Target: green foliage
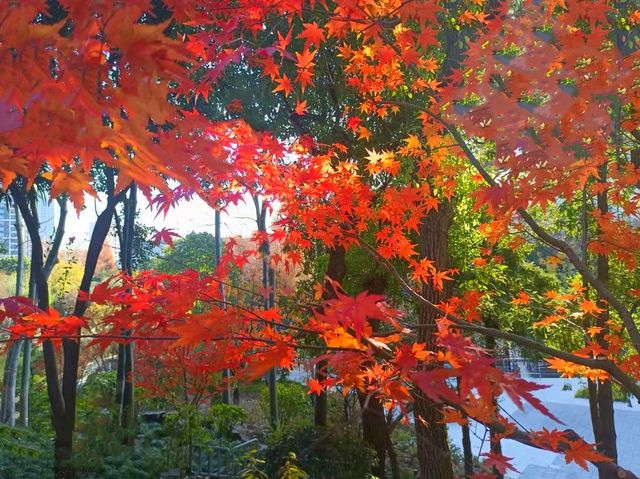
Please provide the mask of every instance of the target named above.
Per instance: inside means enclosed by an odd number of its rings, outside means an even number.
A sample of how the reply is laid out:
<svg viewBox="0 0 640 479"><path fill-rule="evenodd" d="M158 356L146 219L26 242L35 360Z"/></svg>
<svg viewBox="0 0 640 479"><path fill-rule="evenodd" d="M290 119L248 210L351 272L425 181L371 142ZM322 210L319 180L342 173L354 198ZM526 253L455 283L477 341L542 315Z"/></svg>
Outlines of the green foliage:
<svg viewBox="0 0 640 479"><path fill-rule="evenodd" d="M173 249L168 249L164 255L152 260L153 267L159 271L167 273L179 273L189 269L208 274L213 272L215 263L214 252L215 239L210 233L198 233L192 232L181 239L176 241Z"/></svg>
<svg viewBox="0 0 640 479"><path fill-rule="evenodd" d="M612 390L613 396L613 400L619 402L625 403L629 401L629 393L621 388L621 386L616 383L613 383ZM578 398L589 399L589 393L588 388L589 387L585 386L578 389L575 394L575 397Z"/></svg>
<svg viewBox="0 0 640 479"><path fill-rule="evenodd" d="M281 479L308 479L309 475L297 465L297 458L295 453L290 452L288 457L282 469L280 476Z"/></svg>
<svg viewBox="0 0 640 479"><path fill-rule="evenodd" d="M177 410L167 414L164 419L163 424L163 433L165 434L167 445L166 451L169 462L181 470L187 470L190 465L189 450L192 445L206 443L211 441L215 438L213 432L206 427L206 418L205 414L192 405L181 405Z"/></svg>
<svg viewBox="0 0 640 479"><path fill-rule="evenodd" d="M276 386L278 402L278 412L281 426L285 426L295 423L310 423L312 405L306 387L296 382L278 382ZM261 397L260 404L261 408L268 417L269 409L269 397L268 388L265 386L261 391Z"/></svg>
<svg viewBox="0 0 640 479"><path fill-rule="evenodd" d="M31 377L31 382L29 400L30 411L29 420L29 425L32 430L36 431L42 436L46 437L53 436L53 430L50 417L50 409L45 376L36 374ZM34 352L37 353L37 349L34 345Z"/></svg>
<svg viewBox="0 0 640 479"><path fill-rule="evenodd" d="M58 310L66 313L71 311L75 302L77 292L84 273L84 266L80 263L78 259L72 256L67 260L63 260L57 263L52 272L49 281L50 296L52 299L52 306Z"/></svg>
<svg viewBox="0 0 640 479"><path fill-rule="evenodd" d="M88 416L94 415L97 408L108 408L114 405L116 379L116 371L101 371L91 375L79 389L77 401L77 407L79 418L82 419Z"/></svg>
<svg viewBox="0 0 640 479"><path fill-rule="evenodd" d="M53 456L52 443L49 437L34 431L17 428L10 428L0 423L0 479L46 479L53 477L52 470L52 460Z"/></svg>
<svg viewBox="0 0 640 479"><path fill-rule="evenodd" d="M266 462L262 459L257 456L258 451L256 449L252 449L241 458L242 462L244 465L244 467L240 474L242 479L269 479L263 470L264 466Z"/></svg>
<svg viewBox="0 0 640 479"><path fill-rule="evenodd" d="M171 467L167 457L165 443L159 435L157 429L144 429L137 439L138 447L133 448L125 444L124 438L125 432L119 427L117 414L104 409L101 413L86 416L77 438L74 454L74 461L79 477L90 479L153 479L159 477L161 472Z"/></svg>
<svg viewBox="0 0 640 479"><path fill-rule="evenodd" d="M0 272L7 274L11 274L15 273L18 265L18 258L14 256L10 256L8 257L0 257ZM25 271L29 271L29 259L25 257ZM0 254L4 254L1 251Z"/></svg>
<svg viewBox="0 0 640 479"><path fill-rule="evenodd" d="M247 414L244 409L238 406L220 403L221 404L214 404L209 410L206 415L207 421L221 438L231 441L234 427L242 422L247 420L248 418Z"/></svg>
<svg viewBox="0 0 640 479"><path fill-rule="evenodd" d="M355 431L344 428L322 430L310 425L286 427L276 432L272 437L268 448L265 453L266 471L269 477L277 477L291 460L290 453L294 453L297 459L296 466L305 471L310 479L361 479L370 477L371 469L375 461L375 453L364 444L361 438Z"/></svg>

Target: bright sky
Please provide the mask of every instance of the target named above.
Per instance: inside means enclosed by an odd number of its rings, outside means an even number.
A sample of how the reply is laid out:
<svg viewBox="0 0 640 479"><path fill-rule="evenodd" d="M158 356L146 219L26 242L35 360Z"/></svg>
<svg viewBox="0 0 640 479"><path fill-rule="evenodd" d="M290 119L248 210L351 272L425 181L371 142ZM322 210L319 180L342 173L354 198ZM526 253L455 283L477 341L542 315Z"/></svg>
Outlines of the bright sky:
<svg viewBox="0 0 640 479"><path fill-rule="evenodd" d="M146 198L139 194L140 223L147 225L152 225L158 230L165 228L172 229L182 236L194 231L214 233L214 211L200 199L196 197L190 201L184 201L175 208L170 210L165 218L163 214L157 216L148 206ZM71 205L66 226L65 244L70 237L75 237L74 246L79 249L86 249L97 213L101 212L105 202L87 196L85 209L78 215ZM228 211L221 216L222 232L222 237L237 236L250 237L256 229L255 210L250 198L248 202L229 207Z"/></svg>

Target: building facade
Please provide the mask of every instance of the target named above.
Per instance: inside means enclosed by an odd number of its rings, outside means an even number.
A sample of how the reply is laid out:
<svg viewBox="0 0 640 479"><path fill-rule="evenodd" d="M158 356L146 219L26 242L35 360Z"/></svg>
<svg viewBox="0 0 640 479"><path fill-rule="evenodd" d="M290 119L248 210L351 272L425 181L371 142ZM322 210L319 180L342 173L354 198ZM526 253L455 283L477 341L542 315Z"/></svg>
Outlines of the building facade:
<svg viewBox="0 0 640 479"><path fill-rule="evenodd" d="M3 256L17 256L18 252L18 236L16 228L16 209L11 205L4 203L0 207L0 243L3 247L1 250ZM37 205L40 227L40 235L43 242L50 242L53 238L55 231L55 222L56 212L54 204L43 199L39 199ZM30 253L30 244L29 237L23 222L21 222L25 244L25 253L28 257Z"/></svg>

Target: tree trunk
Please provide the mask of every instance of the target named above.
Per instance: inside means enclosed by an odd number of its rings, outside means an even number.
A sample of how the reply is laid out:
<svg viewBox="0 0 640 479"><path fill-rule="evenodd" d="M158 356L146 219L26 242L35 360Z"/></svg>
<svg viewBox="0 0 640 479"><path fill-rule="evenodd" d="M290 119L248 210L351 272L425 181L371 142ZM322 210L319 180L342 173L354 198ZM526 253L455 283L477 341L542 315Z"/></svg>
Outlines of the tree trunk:
<svg viewBox="0 0 640 479"><path fill-rule="evenodd" d="M393 479L400 479L400 473L398 464L385 415L383 406L379 399L374 396L358 391L358 398L361 408L363 431L363 439L376 453L377 459L377 463L371 472L377 477L382 478L386 477L386 459L388 454Z"/></svg>
<svg viewBox="0 0 640 479"><path fill-rule="evenodd" d="M442 418L437 404L417 391L414 398L414 412L417 446L417 454L419 465L419 479L454 479L453 467L446 425L439 422ZM431 260L439 271L449 269L449 246L448 235L452 220L453 209L450 203L442 203L437 211L431 210L420 224L420 248L422 257ZM426 343L428 349L435 349L435 328L436 314L430 309L420 304L419 315L419 325L417 341ZM422 283L422 295L434 304L440 303L449 296L447 284L444 291L439 291L430 284ZM429 365L423 364L420 368L427 369Z"/></svg>
<svg viewBox="0 0 640 479"><path fill-rule="evenodd" d="M79 329L78 336L62 340L63 359L62 384L59 380L58 365L54 344L49 340L43 341L43 355L48 396L52 414L52 423L55 434L54 449L54 478L59 479L75 479L75 470L71 462L73 445L73 433L75 425L76 399L80 346ZM39 308L45 312L49 307L48 281L45 269L42 241L40 235L36 209L33 200L31 208L23 179L15 181L10 187L12 195L19 207L30 237L32 246L31 273ZM124 194L113 195L115 182L113 171L107 170L108 189L110 193L105 209L97 218L90 242L78 295L73 312L73 316L82 317L89 306L86 297L90 290L99 255L109 231L116 205ZM31 199L35 198L31 191Z"/></svg>
<svg viewBox="0 0 640 479"><path fill-rule="evenodd" d="M65 447L64 436L62 430L64 423L64 402L58 379L58 372L54 346L50 340L44 340L43 345L43 356L45 364L45 374L47 385L47 391L52 414L52 423L56 436L56 441L54 445L54 476L57 478L73 477L72 473L67 475L66 467L71 457L70 447ZM38 226L37 211L30 207L30 203L24 185L24 180L19 183L15 182L10 187L13 198L20 210L31 240L31 276L30 281L33 286L38 306L42 311L47 311L49 306L48 284L44 271L43 249Z"/></svg>
<svg viewBox="0 0 640 479"><path fill-rule="evenodd" d="M219 209L216 209L214 213L214 256L216 269L220 265L222 249L221 224L221 213ZM224 388L222 392L222 402L225 404L231 404L231 390L230 383L231 373L229 369L225 367L223 374ZM221 281L220 286L220 292L223 303L223 306L226 310L226 300L224 284Z"/></svg>
<svg viewBox="0 0 640 479"><path fill-rule="evenodd" d="M617 463L618 459L617 450L617 437L615 427L612 385L611 381L596 380L588 383L589 398L593 432L598 451ZM600 346L604 349L608 349L608 342L606 336L608 329L609 312L608 305L605 301L599 301L599 307L603 310L597 317L595 322L598 327L602 328L596 339ZM607 255L597 255L596 276L598 280L604 284L609 284L609 264ZM597 195L597 207L600 213L608 214L608 196L606 190ZM607 165L603 164L599 169L599 182L606 183L607 179ZM599 479L615 479L610 473L601 469L599 473ZM602 233L598 229L598 234Z"/></svg>
<svg viewBox="0 0 640 479"><path fill-rule="evenodd" d="M324 299L326 300L335 297L334 288L330 281L341 283L346 275L346 265L345 260L346 252L342 245L329 250L329 259L326 274L327 280L325 287ZM327 422L328 410L327 395L326 391L323 391L316 396L314 406L314 425L317 427L327 427ZM315 372L315 379L322 383L327 379L327 360L321 360L316 363Z"/></svg>
<svg viewBox="0 0 640 479"><path fill-rule="evenodd" d="M8 352L5 364L3 380L3 390L2 401L0 407L0 420L11 427L15 426L15 409L16 387L17 374L21 350L23 344L23 340L16 340L12 342Z"/></svg>
<svg viewBox="0 0 640 479"><path fill-rule="evenodd" d="M17 340L11 343L5 364L3 379L3 389L2 401L0 405L0 421L12 427L15 425L15 408L17 376L20 354L23 344L22 340ZM17 239L17 258L16 275L15 296L23 296L24 266L25 266L24 255L24 234L19 207L14 203L15 226Z"/></svg>
<svg viewBox="0 0 640 479"><path fill-rule="evenodd" d="M465 479L471 479L474 473L473 456L470 434L469 424L464 424L462 427L462 443L464 466Z"/></svg>
<svg viewBox="0 0 640 479"><path fill-rule="evenodd" d="M25 338L23 348L23 357L20 396L20 425L27 428L29 424L29 403L31 370L32 340ZM43 267L44 279L48 280L58 260L59 251L64 237L67 215L68 211L67 206L69 200L65 197L61 197L56 200L59 206L59 216L57 225L52 244ZM33 275L30 271L29 290L29 297L34 304L38 302L35 281ZM32 203L32 208L35 212L35 203Z"/></svg>
<svg viewBox="0 0 640 479"><path fill-rule="evenodd" d="M495 434L491 433L490 436L490 450L494 453L500 455L502 454L501 440L496 438ZM495 337L486 337L486 346L488 351L495 357L496 357L497 346ZM499 329L500 325L492 318L486 318L484 322L487 327ZM492 472L496 479L502 479L504 476L497 468L493 467ZM498 402L495 396L493 400L494 407L497 407Z"/></svg>
<svg viewBox="0 0 640 479"><path fill-rule="evenodd" d="M275 271L269 266L270 248L269 242L265 240L261 243L262 265L262 285L265 292L265 297L263 302L263 306L265 310L269 309L275 306ZM279 425L277 398L277 385L276 368L272 368L267 375L267 383L269 391L269 401L270 421L272 428L276 429ZM257 227L259 232L266 233L266 222L267 208L263 201L262 205L258 196L254 194L253 199L256 212Z"/></svg>
<svg viewBox="0 0 640 479"><path fill-rule="evenodd" d="M279 416L277 390L277 370L274 366L269 372L268 377L269 396L270 416L271 424L274 429L278 428L280 423ZM267 309L275 307L275 273L274 269L268 266L268 258L263 260L263 272L266 267L267 275L267 287L269 288L269 292L266 305Z"/></svg>
<svg viewBox="0 0 640 479"><path fill-rule="evenodd" d="M400 479L400 473L388 423L383 405L377 396L361 391L357 391L361 412L363 431L363 439L377 453L377 465L372 471L375 476L382 478L386 477L386 460L388 455L393 479ZM365 283L364 288L369 294L384 295L386 288L386 280L381 277L374 276ZM373 332L379 328L379 321L369 319ZM369 367L373 364L363 364L363 368Z"/></svg>
<svg viewBox="0 0 640 479"><path fill-rule="evenodd" d="M469 479L474 475L473 455L471 443L469 423L465 424L461 425L462 437L462 447L463 455L464 475L465 479ZM457 381L457 388L459 393L460 387L460 379L458 376ZM468 419L466 415L467 414L463 414L464 417Z"/></svg>
<svg viewBox="0 0 640 479"><path fill-rule="evenodd" d="M134 362L134 346L132 342L118 345L118 352L116 386L116 397L119 408L119 420L121 428L125 431L124 442L133 446L135 436L132 432L135 421L134 382L133 368ZM121 270L130 277L133 273L133 250L137 204L137 186L133 181L129 188L129 196L124 206L124 221L122 232L118 234L120 242L120 254ZM128 335L128 331L122 333Z"/></svg>
<svg viewBox="0 0 640 479"><path fill-rule="evenodd" d="M20 400L20 426L25 428L29 426L29 404L31 369L32 343L30 339L23 339L23 358L21 379Z"/></svg>

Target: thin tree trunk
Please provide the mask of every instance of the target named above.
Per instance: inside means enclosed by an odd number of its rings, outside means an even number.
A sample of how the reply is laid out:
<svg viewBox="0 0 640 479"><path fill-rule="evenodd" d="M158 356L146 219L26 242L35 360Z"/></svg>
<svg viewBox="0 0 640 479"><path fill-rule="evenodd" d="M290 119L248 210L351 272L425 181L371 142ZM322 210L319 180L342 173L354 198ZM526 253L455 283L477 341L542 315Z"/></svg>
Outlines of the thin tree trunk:
<svg viewBox="0 0 640 479"><path fill-rule="evenodd" d="M29 407L30 389L31 367L32 343L30 339L23 339L23 358L21 379L20 400L20 418L19 422L21 427L29 427Z"/></svg>
<svg viewBox="0 0 640 479"><path fill-rule="evenodd" d="M133 445L135 437L132 431L135 421L134 384L134 346L133 342L129 342L123 345L119 345L118 351L124 355L122 361L118 357L118 365L122 364L123 369L122 380L122 393L119 399L120 413L120 425L125 432L125 443ZM121 247L121 266L123 271L130 276L133 274L133 249L135 229L135 223L137 207L137 186L133 181L129 188L129 198L125 205L123 240Z"/></svg>
<svg viewBox="0 0 640 479"><path fill-rule="evenodd" d="M497 439L495 433L490 433L490 450L494 453L500 455L502 454L502 445L500 439ZM486 348L495 358L497 349L496 339L492 337L486 337ZM498 329L500 325L492 318L487 318L484 322L487 327ZM504 476L497 468L493 467L492 472L496 479L502 479ZM494 407L497 407L498 402L495 396L493 400Z"/></svg>
<svg viewBox="0 0 640 479"><path fill-rule="evenodd" d="M391 436L391 430L387 421L383 405L377 396L361 391L357 391L361 412L363 431L363 438L376 452L378 461L376 466L372 471L375 476L382 478L386 477L386 459L389 458L390 466L393 479L400 479L399 467ZM380 277L371 277L364 286L368 294L384 295L386 288L386 281ZM379 328L379 321L368 320L374 332ZM363 364L364 369L372 364Z"/></svg>
<svg viewBox="0 0 640 479"><path fill-rule="evenodd" d="M617 437L615 427L612 384L610 380L605 381L597 380L588 382L589 398L593 432L598 451L617 463L618 459L617 450ZM608 342L606 336L608 329L609 311L607 302L600 301L599 307L603 310L596 318L596 326L602 328L596 339L600 346L604 349L608 349ZM609 283L609 264L607 255L598 254L596 262L596 278L605 285ZM601 214L605 215L609 212L607 190L597 195L597 208ZM607 165L603 164L599 169L599 182L606 183L607 179ZM615 479L606 470L599 470L599 479Z"/></svg>
<svg viewBox="0 0 640 479"><path fill-rule="evenodd" d="M470 433L469 425L465 423L462 427L462 441L463 457L464 465L465 479L471 479L474 473L473 456Z"/></svg>
<svg viewBox="0 0 640 479"><path fill-rule="evenodd" d="M71 461L73 446L73 433L75 425L76 399L80 345L80 337L75 337L62 340L63 358L62 384L60 383L55 348L50 340L43 341L43 355L48 396L52 413L52 424L55 432L54 447L54 475L56 479L75 479L75 469ZM40 236L36 209L29 206L29 200L23 179L13 182L10 188L13 197L20 209L31 240L32 250L31 274L38 300L38 307L45 312L49 309L48 281L45 272L42 241ZM109 195L105 209L97 218L89 246L79 293L73 312L73 316L82 317L89 305L87 298L101 249L108 234L115 209L123 194L114 195L114 171L107 170L107 184Z"/></svg>
<svg viewBox="0 0 640 479"><path fill-rule="evenodd" d="M16 387L16 381L21 349L23 344L23 340L16 340L12 342L8 352L5 364L3 382L3 389L2 402L0 408L1 415L0 420L11 427L15 426L15 409Z"/></svg>
<svg viewBox="0 0 640 479"><path fill-rule="evenodd" d="M0 405L0 421L12 427L15 426L15 408L17 376L20 354L23 344L23 340L17 340L11 343L5 364L3 379L3 390L2 401ZM17 256L16 275L15 296L22 296L23 292L24 270L25 265L24 256L24 249L25 245L23 227L20 212L18 206L14 203L14 211L17 242Z"/></svg>
<svg viewBox="0 0 640 479"><path fill-rule="evenodd" d="M346 274L346 265L345 260L346 252L342 245L329 250L329 259L326 274L327 280L325 284L324 300L335 298L334 287L330 282L342 283ZM323 391L316 396L314 406L314 425L318 427L327 427L327 422L328 410L327 395L326 391ZM321 360L316 363L314 376L316 380L322 383L327 379L327 360Z"/></svg>
<svg viewBox="0 0 640 479"><path fill-rule="evenodd" d="M25 242L22 218L17 204L14 204L15 225L17 240L17 256L16 277L15 296L23 296L23 287L25 267Z"/></svg>
<svg viewBox="0 0 640 479"><path fill-rule="evenodd" d="M20 396L20 425L27 428L29 424L29 406L31 371L32 341L25 337L23 348L23 357ZM53 241L44 264L44 275L46 280L48 280L58 260L59 253L65 233L65 229L68 210L67 206L68 202L67 197L61 197L56 200L59 206L59 217ZM29 290L29 297L35 304L37 301L37 296L34 282L30 273Z"/></svg>
<svg viewBox="0 0 640 479"><path fill-rule="evenodd" d="M277 390L277 371L275 367L268 372L269 400L271 425L274 429L278 428L280 423L279 416ZM275 271L271 268L269 268L267 263L267 284L269 289L269 293L267 299L267 309L273 308L275 305ZM267 260L263 259L263 271L265 266L264 264Z"/></svg>
<svg viewBox="0 0 640 479"><path fill-rule="evenodd" d="M419 479L454 479L453 467L446 425L441 423L442 416L437 404L417 391L414 398L414 412L417 446L417 454L419 465ZM430 211L420 224L420 242L421 256L434 262L435 267L439 270L446 270L449 266L449 250L448 233L452 221L453 209L450 203L442 203L437 211ZM421 305L419 312L419 320L421 327L418 331L417 341L426 343L428 349L436 348L434 335L436 316L432 310ZM422 283L422 295L434 304L438 304L448 297L447 284L444 291L439 291L430 284ZM419 368L426 369L429 365L423 364Z"/></svg>
<svg viewBox="0 0 640 479"><path fill-rule="evenodd" d="M263 303L264 310L269 309L275 306L275 272L269 265L270 248L269 241L263 241L260 249L262 256L262 284L265 296ZM279 421L277 399L277 387L276 368L272 368L267 375L267 380L269 392L269 401L270 421L272 428L276 429L279 425ZM253 198L256 211L257 226L259 232L266 233L266 222L267 208L263 201L262 205L258 196L254 195Z"/></svg>
<svg viewBox="0 0 640 479"><path fill-rule="evenodd" d="M474 473L473 456L470 434L470 430L468 422L461 425L462 435L462 447L463 455L464 475L465 479L471 479ZM458 391L460 390L460 378L458 377L456 382ZM463 415L468 421L468 417L464 413Z"/></svg>
<svg viewBox="0 0 640 479"><path fill-rule="evenodd" d="M220 266L222 248L221 225L221 212L217 208L214 213L214 255L216 268ZM231 374L229 369L225 367L223 374L224 388L222 392L222 402L225 404L231 404L231 397L230 380ZM222 281L220 284L220 292L223 303L226 305L225 289Z"/></svg>
<svg viewBox="0 0 640 479"><path fill-rule="evenodd" d="M58 370L54 346L50 340L44 340L43 345L43 357L45 365L45 373L48 397L52 414L52 423L56 437L54 444L54 477L59 478L73 477L73 473L69 473L68 465L71 458L71 441L65 441L70 435L63 434L65 412L63 396L58 379ZM37 299L38 308L46 312L49 307L48 283L44 273L43 249L39 231L39 227L36 211L30 208L29 199L22 180L19 185L16 181L10 187L13 199L18 205L31 240L31 280Z"/></svg>
<svg viewBox="0 0 640 479"><path fill-rule="evenodd" d="M389 457L390 466L393 479L400 479L400 474L399 467L393 444L391 438L389 427L385 416L383 406L379 399L374 396L358 391L358 398L361 408L363 432L363 439L376 453L377 459L377 463L371 472L377 477L383 478L386 477L386 458Z"/></svg>

